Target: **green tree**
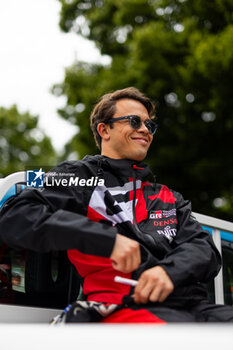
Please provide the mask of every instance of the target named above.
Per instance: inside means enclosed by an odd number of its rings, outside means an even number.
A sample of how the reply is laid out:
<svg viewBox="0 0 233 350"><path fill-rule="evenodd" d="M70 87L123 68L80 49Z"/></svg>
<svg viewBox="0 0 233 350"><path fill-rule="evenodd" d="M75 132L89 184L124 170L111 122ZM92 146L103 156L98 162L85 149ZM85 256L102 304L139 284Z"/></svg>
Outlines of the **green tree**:
<svg viewBox="0 0 233 350"><path fill-rule="evenodd" d="M56 164L57 160L56 154L52 146L49 138L45 135L43 131L38 128L38 117L30 115L29 113L20 113L15 105L8 109L0 106L0 178L14 172L24 170L30 167L37 169L37 167L48 166L50 167Z"/></svg>
<svg viewBox="0 0 233 350"><path fill-rule="evenodd" d="M64 32L74 31L94 41L101 53L111 56L111 63L106 66L88 64L81 62L76 62L66 70L66 75L63 83L54 86L54 93L67 95L67 106L59 112L64 118L79 126L80 130L77 136L67 146L67 152L78 151L80 157L87 153L95 153L96 149L89 128L89 115L93 106L101 95L112 90L130 86L135 86L156 101L159 120L159 129L150 151L148 160L159 181L167 184L183 193L185 197L192 200L194 210L232 220L233 191L232 176L232 164L233 100L232 96L233 60L233 0L215 0L207 2L203 0L75 0L59 0L62 6L61 10L60 25Z"/></svg>

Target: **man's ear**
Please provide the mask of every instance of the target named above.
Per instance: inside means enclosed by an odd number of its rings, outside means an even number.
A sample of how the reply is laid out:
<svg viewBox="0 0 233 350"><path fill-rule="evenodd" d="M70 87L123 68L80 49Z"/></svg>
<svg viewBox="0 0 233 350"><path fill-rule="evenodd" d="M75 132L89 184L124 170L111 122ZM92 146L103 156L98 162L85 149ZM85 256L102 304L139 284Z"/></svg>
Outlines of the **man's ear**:
<svg viewBox="0 0 233 350"><path fill-rule="evenodd" d="M108 139L109 141L110 136L109 129L109 125L108 125L104 123L99 123L97 126L97 130L101 138L107 141Z"/></svg>

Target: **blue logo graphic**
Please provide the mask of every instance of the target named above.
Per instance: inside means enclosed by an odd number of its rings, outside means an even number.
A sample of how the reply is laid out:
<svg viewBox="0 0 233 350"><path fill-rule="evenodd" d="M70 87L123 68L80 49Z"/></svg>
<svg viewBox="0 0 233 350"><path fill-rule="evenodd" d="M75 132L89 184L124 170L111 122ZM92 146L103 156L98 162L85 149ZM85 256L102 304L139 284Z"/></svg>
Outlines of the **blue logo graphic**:
<svg viewBox="0 0 233 350"><path fill-rule="evenodd" d="M32 187L43 187L44 183L44 176L45 172L44 172L41 167L40 170L28 170L26 173L26 182L27 186Z"/></svg>

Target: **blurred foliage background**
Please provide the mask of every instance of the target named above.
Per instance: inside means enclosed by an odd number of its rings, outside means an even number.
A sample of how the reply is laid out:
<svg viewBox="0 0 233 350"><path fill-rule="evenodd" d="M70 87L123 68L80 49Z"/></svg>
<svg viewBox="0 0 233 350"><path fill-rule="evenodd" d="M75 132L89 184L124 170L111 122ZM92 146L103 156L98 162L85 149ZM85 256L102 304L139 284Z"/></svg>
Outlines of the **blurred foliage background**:
<svg viewBox="0 0 233 350"><path fill-rule="evenodd" d="M147 159L158 180L179 191L187 198L192 199L194 211L232 220L233 196L232 168L233 132L233 97L232 93L233 69L233 0L84 0L57 0L61 2L60 27L65 32L75 32L95 42L101 53L110 56L111 60L109 65L88 64L84 62L76 62L67 69L64 81L53 86L53 93L59 96L64 94L67 98L67 106L58 112L63 118L80 127L78 135L74 137L66 147L66 155L77 151L80 158L87 154L93 154L97 152L89 126L89 115L94 105L104 93L134 85L156 102L159 121L159 128Z"/></svg>
<svg viewBox="0 0 233 350"><path fill-rule="evenodd" d="M64 82L56 82L52 89L54 95L67 97L67 105L58 111L61 117L78 126L80 131L66 146L66 151L63 158L76 154L78 158L98 152L89 127L89 114L100 96L108 92L130 86L135 86L155 101L159 127L146 161L157 176L157 180L182 193L184 197L192 200L194 211L233 221L233 178L233 96L232 92L233 70L233 0L63 0L53 0L61 3L60 28L65 32L74 32L94 42L102 54L109 56L109 65L91 64L78 61L66 69ZM8 110L0 108L0 129L4 128L5 136L0 139L0 172L4 174L19 170L18 158L25 163L31 164L31 160L40 164L54 164L56 157L49 140L44 134L42 138L36 136L37 118L27 114L21 115L15 106ZM10 146L4 145L4 138L12 139Z"/></svg>
<svg viewBox="0 0 233 350"><path fill-rule="evenodd" d="M56 164L57 158L56 153L52 146L50 139L45 134L38 126L38 116L33 116L28 113L20 113L15 105L8 109L0 106L0 178L8 175L14 172L24 170L28 168L35 169L44 165Z"/></svg>

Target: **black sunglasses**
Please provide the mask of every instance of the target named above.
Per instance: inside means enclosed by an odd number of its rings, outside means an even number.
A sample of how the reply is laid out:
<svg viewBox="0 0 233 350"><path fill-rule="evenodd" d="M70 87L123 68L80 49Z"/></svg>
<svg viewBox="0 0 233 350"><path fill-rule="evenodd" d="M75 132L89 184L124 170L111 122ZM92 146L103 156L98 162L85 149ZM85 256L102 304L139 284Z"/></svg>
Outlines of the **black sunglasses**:
<svg viewBox="0 0 233 350"><path fill-rule="evenodd" d="M142 123L143 122L139 116L135 115L128 115L130 116L125 116L117 118L110 119L104 123L107 124L122 120L129 120L130 124L130 125L133 129L137 130L141 127ZM150 134L154 135L158 127L158 124L153 121L154 120L148 119L144 122L144 124L147 128Z"/></svg>

